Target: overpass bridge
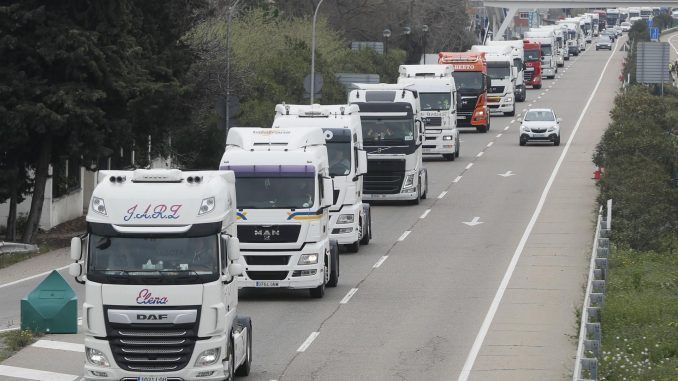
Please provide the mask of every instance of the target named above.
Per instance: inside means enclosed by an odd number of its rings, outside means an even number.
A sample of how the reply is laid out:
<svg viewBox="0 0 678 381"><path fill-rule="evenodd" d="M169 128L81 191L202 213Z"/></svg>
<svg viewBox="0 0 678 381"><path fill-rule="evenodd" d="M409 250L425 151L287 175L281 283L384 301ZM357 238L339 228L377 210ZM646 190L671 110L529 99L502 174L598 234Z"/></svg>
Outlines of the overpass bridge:
<svg viewBox="0 0 678 381"><path fill-rule="evenodd" d="M490 7L507 8L507 13L499 29L495 34L495 38L503 39L503 35L513 19L517 11L521 9L536 9L540 8L544 9L557 8L617 8L640 7L678 7L678 1L674 0L566 0L485 0L483 3L485 7Z"/></svg>

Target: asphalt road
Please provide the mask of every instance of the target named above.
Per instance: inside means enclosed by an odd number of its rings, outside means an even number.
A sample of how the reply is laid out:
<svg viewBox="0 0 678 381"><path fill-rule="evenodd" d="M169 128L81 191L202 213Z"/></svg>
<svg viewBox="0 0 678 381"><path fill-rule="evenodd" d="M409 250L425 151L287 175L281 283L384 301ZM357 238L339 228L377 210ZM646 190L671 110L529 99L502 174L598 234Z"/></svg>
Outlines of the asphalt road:
<svg viewBox="0 0 678 381"><path fill-rule="evenodd" d="M581 290L592 232L595 187L590 179L593 169L589 156L607 122L612 97L617 88L623 53L590 50L566 63L555 80L545 80L542 90L528 90L527 102L517 104L519 111L532 107L553 107L562 119L561 147L541 144L518 146L519 117L492 117L491 129L486 135L470 131L462 133L461 157L453 163L434 159L425 161L430 175L428 198L419 205L377 205L373 207L373 240L356 254L341 254L341 281L320 300L309 298L307 291L263 290L241 291L239 311L252 317L254 328L254 359L252 373L246 380L395 380L508 379L506 373L493 373L504 366L507 357L486 352L500 334L491 311L496 306L497 320L510 315L505 306L513 301L510 286L504 299L496 296L508 269L514 266L521 281L544 270L538 266L524 266L517 251L523 236L538 247L527 230L532 224L537 234L572 244L559 259L573 271L556 273L544 282L553 281L568 291L568 299L529 306L530 316L517 316L518 320L556 314L562 320L560 330L576 335L574 304L583 298ZM82 371L82 353L63 351L54 354L47 349L31 347L0 365L0 377L4 366L25 367L79 376ZM540 343L539 352L554 354L544 360L552 373L529 372L520 379L550 379L567 378L568 364L575 351L575 343L562 340L554 344ZM38 281L32 280L0 289L1 319L19 322L18 302ZM563 214L577 219L568 222L581 228L569 234L559 234L569 227L562 221L539 219L534 210L541 204L554 215ZM517 344L525 333L510 330L504 345L514 348L512 361L525 361L532 354ZM596 124L578 123L586 105L599 114ZM554 204L545 188L551 182L553 191L567 194L568 203ZM612 58L597 91L606 97L591 97L611 53ZM83 343L80 335L64 337L52 336L48 339ZM560 161L565 161L562 174L552 174ZM578 165L576 172L564 171L570 161ZM565 145L577 125L578 135ZM545 328L540 338L554 333ZM73 285L81 298L83 287ZM569 187L569 176L577 186ZM559 346L551 352L548 345ZM569 146L572 152L562 155Z"/></svg>

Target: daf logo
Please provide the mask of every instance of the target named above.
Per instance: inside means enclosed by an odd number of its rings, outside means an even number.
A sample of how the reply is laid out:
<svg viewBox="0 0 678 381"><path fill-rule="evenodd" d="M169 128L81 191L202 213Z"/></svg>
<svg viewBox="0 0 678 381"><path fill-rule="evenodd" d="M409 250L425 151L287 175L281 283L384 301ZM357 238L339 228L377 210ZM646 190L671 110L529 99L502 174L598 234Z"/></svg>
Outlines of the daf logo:
<svg viewBox="0 0 678 381"><path fill-rule="evenodd" d="M325 131L324 130L325 140L332 140L333 138L333 132L329 130Z"/></svg>
<svg viewBox="0 0 678 381"><path fill-rule="evenodd" d="M137 320L142 321L152 321L167 320L168 316L167 314L137 314L136 316Z"/></svg>

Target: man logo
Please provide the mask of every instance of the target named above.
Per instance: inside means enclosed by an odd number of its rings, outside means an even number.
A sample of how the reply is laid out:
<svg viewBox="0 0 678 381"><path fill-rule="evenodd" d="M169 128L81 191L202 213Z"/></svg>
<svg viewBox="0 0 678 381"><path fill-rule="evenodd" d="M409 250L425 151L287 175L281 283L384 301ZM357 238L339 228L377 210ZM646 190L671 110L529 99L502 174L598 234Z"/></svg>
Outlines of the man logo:
<svg viewBox="0 0 678 381"><path fill-rule="evenodd" d="M254 235L262 237L264 241L270 241L272 236L280 236L280 230L278 229L257 229L254 231Z"/></svg>
<svg viewBox="0 0 678 381"><path fill-rule="evenodd" d="M152 321L165 320L169 317L168 316L167 314L137 314L137 320L142 321Z"/></svg>

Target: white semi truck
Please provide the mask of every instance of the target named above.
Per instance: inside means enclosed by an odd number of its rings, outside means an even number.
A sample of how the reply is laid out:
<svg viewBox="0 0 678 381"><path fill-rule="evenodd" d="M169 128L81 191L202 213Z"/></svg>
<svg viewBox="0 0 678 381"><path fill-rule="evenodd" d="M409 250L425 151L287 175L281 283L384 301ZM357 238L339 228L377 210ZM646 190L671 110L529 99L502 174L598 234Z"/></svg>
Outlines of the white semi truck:
<svg viewBox="0 0 678 381"><path fill-rule="evenodd" d="M566 19L557 21L557 24L565 25L568 29L568 41L567 46L569 51L571 55L578 56L580 52L586 50L586 42L585 38L584 33L581 27L579 18L568 18Z"/></svg>
<svg viewBox="0 0 678 381"><path fill-rule="evenodd" d="M363 188L363 176L367 171L367 155L363 147L362 130L358 107L354 105L300 105L280 104L275 107L276 113L272 128L285 128L289 129L304 128L322 128L329 157L329 174L333 180L333 202L330 211L330 238L335 240L350 252L358 252L361 244L368 244L372 233L370 204L362 202Z"/></svg>
<svg viewBox="0 0 678 381"><path fill-rule="evenodd" d="M556 40L554 32L551 30L539 30L537 31L525 31L524 36L525 40L540 43L541 55L541 63L542 77L546 77L552 79L556 76L558 69L557 70L556 47Z"/></svg>
<svg viewBox="0 0 678 381"><path fill-rule="evenodd" d="M470 51L480 53L484 52L487 65L487 73L490 80L490 85L488 88L488 107L491 114L495 114L515 116L515 85L517 78L518 70L514 65L512 53L512 48L508 46L499 46L473 45Z"/></svg>
<svg viewBox="0 0 678 381"><path fill-rule="evenodd" d="M408 84L419 93L421 108L421 116L425 130L425 140L423 144L423 155L441 155L445 160L453 161L459 156L460 148L459 130L457 128L457 94L453 74L453 67L449 65L439 65L400 65L399 69L400 75L397 81L400 84Z"/></svg>
<svg viewBox="0 0 678 381"><path fill-rule="evenodd" d="M553 36L554 40L553 51L555 61L558 67L563 67L565 59L570 56L569 55L566 44L567 44L567 28L562 25L547 25L537 28L531 28L530 31L542 33L545 36Z"/></svg>
<svg viewBox="0 0 678 381"><path fill-rule="evenodd" d="M252 359L252 325L249 318L236 316L238 301L237 278L243 270L239 262L239 243L236 236L235 181L233 172L140 169L132 171L100 171L87 214L87 235L72 238L70 274L86 287L82 313L85 351L84 380L232 380L234 374L248 375Z"/></svg>
<svg viewBox="0 0 678 381"><path fill-rule="evenodd" d="M418 92L406 84L354 84L356 88L349 93L349 103L359 105L364 144L368 157L368 171L364 178L364 200L381 201L408 201L417 204L428 195L428 175L422 159L423 152L422 147L424 136L424 129L420 114L420 102Z"/></svg>
<svg viewBox="0 0 678 381"><path fill-rule="evenodd" d="M245 128L231 128L228 134L226 147L219 169L235 172L237 197L237 231L242 253L238 263L245 269L237 281L240 288L274 288L309 289L311 297L320 298L324 296L326 286L336 287L339 277L339 256L337 243L329 238L329 210L333 203L333 187L330 175L325 135L321 129Z"/></svg>
<svg viewBox="0 0 678 381"><path fill-rule="evenodd" d="M512 50L511 54L513 61L513 67L515 67L518 73L516 77L514 93L517 102L524 102L526 99L526 87L524 83L524 71L525 67L524 63L524 55L523 40L493 40L485 42L487 46L510 46Z"/></svg>

